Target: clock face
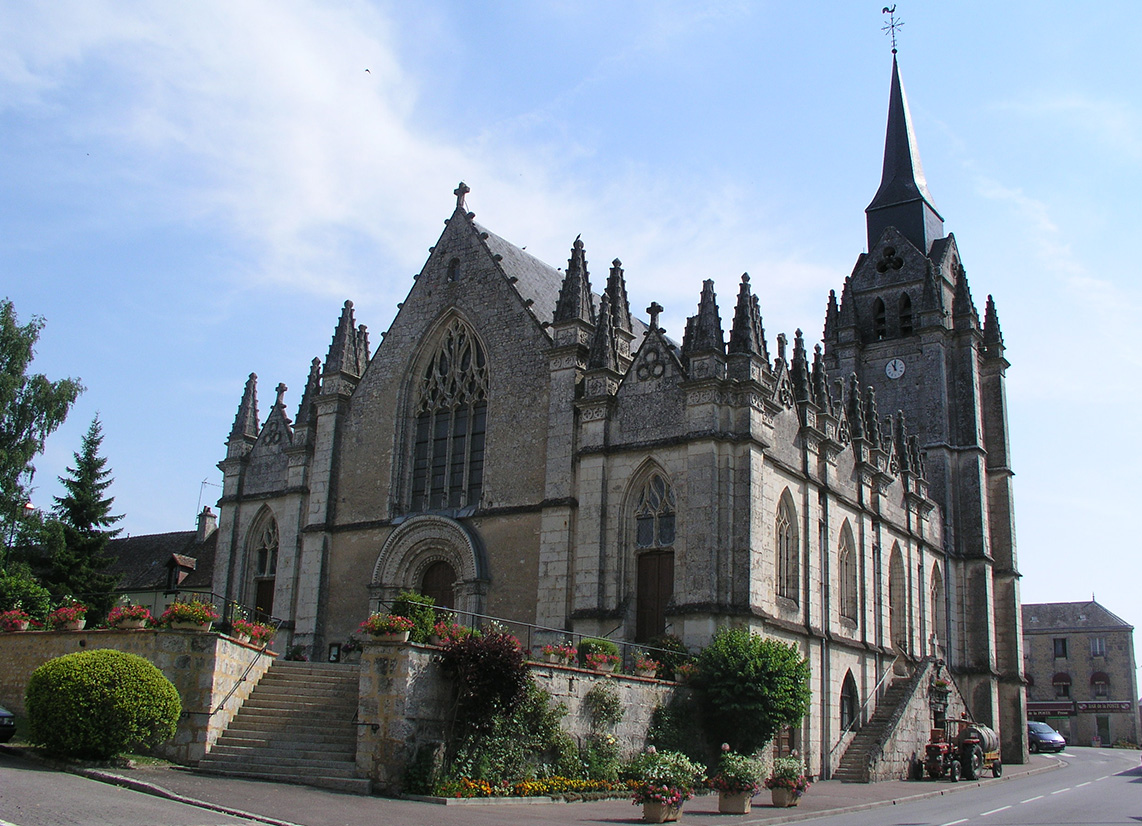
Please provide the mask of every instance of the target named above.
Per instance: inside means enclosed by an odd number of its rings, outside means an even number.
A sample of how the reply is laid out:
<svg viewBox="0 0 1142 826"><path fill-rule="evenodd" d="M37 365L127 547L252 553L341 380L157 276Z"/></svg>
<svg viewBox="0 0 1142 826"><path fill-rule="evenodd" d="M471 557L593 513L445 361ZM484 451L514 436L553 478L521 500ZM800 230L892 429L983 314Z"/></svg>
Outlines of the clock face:
<svg viewBox="0 0 1142 826"><path fill-rule="evenodd" d="M885 365L885 373L888 378L893 380L900 379L905 373L905 362L899 358L894 358Z"/></svg>

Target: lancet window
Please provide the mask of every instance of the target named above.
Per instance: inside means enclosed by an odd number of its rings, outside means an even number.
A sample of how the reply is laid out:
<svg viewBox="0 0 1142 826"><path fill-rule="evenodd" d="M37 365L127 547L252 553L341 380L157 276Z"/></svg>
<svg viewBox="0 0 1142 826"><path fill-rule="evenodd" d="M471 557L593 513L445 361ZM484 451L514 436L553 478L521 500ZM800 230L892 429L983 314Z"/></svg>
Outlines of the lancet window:
<svg viewBox="0 0 1142 826"><path fill-rule="evenodd" d="M852 534L846 521L841 532L838 555L838 565L840 596L840 610L841 616L855 622L858 615L858 569Z"/></svg>
<svg viewBox="0 0 1142 826"><path fill-rule="evenodd" d="M481 496L487 411L488 372L484 352L472 330L457 318L445 329L438 348L422 374L416 403L411 496L412 511L459 508L478 503Z"/></svg>
<svg viewBox="0 0 1142 826"><path fill-rule="evenodd" d="M795 510L787 494L782 498L777 511L775 527L776 563L776 588L778 596L799 603L799 561Z"/></svg>
<svg viewBox="0 0 1142 826"><path fill-rule="evenodd" d="M674 545L676 533L676 504L673 489L663 474L656 471L650 474L638 492L634 512L634 543L637 556L636 571L636 619L635 640L645 641L664 633L666 628L666 609L673 595L674 573Z"/></svg>

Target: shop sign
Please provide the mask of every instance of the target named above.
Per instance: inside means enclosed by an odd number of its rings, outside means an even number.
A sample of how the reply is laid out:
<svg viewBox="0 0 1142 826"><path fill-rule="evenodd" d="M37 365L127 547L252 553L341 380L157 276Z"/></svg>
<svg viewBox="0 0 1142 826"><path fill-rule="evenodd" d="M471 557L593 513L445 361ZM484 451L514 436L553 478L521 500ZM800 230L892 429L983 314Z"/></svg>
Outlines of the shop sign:
<svg viewBox="0 0 1142 826"><path fill-rule="evenodd" d="M1078 712L1126 712L1128 713L1132 711L1132 703L1129 701L1091 701L1087 702L1077 702Z"/></svg>

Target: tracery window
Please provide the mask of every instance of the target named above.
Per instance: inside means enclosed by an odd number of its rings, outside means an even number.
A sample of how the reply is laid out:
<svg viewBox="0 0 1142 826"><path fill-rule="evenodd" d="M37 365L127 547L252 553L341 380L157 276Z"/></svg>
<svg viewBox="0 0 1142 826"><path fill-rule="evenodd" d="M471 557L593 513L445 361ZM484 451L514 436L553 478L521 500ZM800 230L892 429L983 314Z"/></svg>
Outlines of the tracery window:
<svg viewBox="0 0 1142 826"><path fill-rule="evenodd" d="M673 595L674 573L674 544L676 532L676 504L673 490L663 473L653 472L638 493L634 510L634 542L637 554L636 573L636 640L645 641L664 633L666 625L666 609Z"/></svg>
<svg viewBox="0 0 1142 826"><path fill-rule="evenodd" d="M445 330L438 349L426 368L421 380L415 411L411 504L412 511L458 508L478 503L481 494L486 425L488 373L484 352L471 329L457 318Z"/></svg>
<svg viewBox="0 0 1142 826"><path fill-rule="evenodd" d="M276 570L279 547L279 533L276 521L267 509L250 533L249 546L253 559L253 582L254 612L256 621L268 621L273 615Z"/></svg>
<svg viewBox="0 0 1142 826"><path fill-rule="evenodd" d="M909 607L904 565L899 547L894 545L890 558L889 575L889 603L890 639L899 651L907 651L909 647L909 634L908 623Z"/></svg>
<svg viewBox="0 0 1142 826"><path fill-rule="evenodd" d="M661 473L654 473L643 487L639 495L635 511L636 531L636 547L641 548L668 547L673 545L675 534L675 497L672 489Z"/></svg>
<svg viewBox="0 0 1142 826"><path fill-rule="evenodd" d="M858 577L856 555L853 546L853 538L846 521L841 532L838 556L838 566L840 593L840 610L841 616L855 622L858 615Z"/></svg>
<svg viewBox="0 0 1142 826"><path fill-rule="evenodd" d="M782 498L777 511L775 527L776 573L776 580L777 595L795 602L799 602L799 562L796 523L796 513L787 493Z"/></svg>

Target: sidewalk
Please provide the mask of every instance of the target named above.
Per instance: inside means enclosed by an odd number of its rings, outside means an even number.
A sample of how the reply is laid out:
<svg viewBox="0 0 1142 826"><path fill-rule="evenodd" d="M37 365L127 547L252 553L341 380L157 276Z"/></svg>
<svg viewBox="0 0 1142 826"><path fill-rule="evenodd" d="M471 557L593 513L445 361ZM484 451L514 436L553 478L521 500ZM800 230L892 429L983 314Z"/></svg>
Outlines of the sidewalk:
<svg viewBox="0 0 1142 826"><path fill-rule="evenodd" d="M640 822L642 811L627 800L557 803L543 799L508 801L497 799L467 801L446 805L342 794L302 786L197 774L186 769L146 767L127 771L81 771L85 776L233 815L243 816L276 826L347 826L372 821L392 826L498 826L506 823L531 826ZM1032 755L1029 764L1004 767L1003 778L977 781L896 781L873 784L853 784L829 781L815 783L795 809L773 809L766 791L755 798L752 812L747 816L717 814L717 795L700 796L685 803L681 821L694 820L710 826L785 823L824 815L863 810L907 800L947 794L985 784L1012 782L1028 775L1056 768L1061 761L1044 755Z"/></svg>

